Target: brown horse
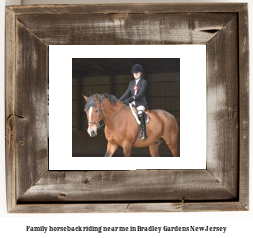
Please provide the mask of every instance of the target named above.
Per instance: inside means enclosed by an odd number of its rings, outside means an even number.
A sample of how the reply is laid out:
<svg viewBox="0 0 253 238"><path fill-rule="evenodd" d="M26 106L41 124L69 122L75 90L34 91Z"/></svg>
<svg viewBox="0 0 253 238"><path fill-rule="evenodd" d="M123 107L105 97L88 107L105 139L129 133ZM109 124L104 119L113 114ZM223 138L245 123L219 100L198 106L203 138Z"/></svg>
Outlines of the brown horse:
<svg viewBox="0 0 253 238"><path fill-rule="evenodd" d="M105 123L105 135L108 142L105 157L109 157L113 155L116 150L119 146L123 147L124 157L131 157L131 147L145 147L149 146L150 153L152 157L159 157L159 147L162 141L164 140L171 151L174 157L178 157L178 137L179 129L176 121L173 115L163 110L150 110L149 113L150 121L146 124L147 139L143 140L137 139L135 143L132 145L135 139L139 127L131 111L131 108L119 101L115 96L107 94L94 94L93 96L87 97L83 95L84 98L87 102L85 106L85 111L87 115L88 123L88 132L91 137L97 136L97 128L101 127L99 123L102 119Z"/></svg>

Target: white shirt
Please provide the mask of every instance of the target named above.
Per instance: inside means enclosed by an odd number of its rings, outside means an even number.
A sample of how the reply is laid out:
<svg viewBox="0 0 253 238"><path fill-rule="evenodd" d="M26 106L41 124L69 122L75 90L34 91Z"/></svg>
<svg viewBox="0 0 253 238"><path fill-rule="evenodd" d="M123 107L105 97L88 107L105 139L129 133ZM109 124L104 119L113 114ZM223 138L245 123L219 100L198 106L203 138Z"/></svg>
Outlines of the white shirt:
<svg viewBox="0 0 253 238"><path fill-rule="evenodd" d="M141 77L139 79L135 79L136 85L137 85Z"/></svg>
<svg viewBox="0 0 253 238"><path fill-rule="evenodd" d="M141 77L137 79L135 79L136 85L137 85ZM132 97L135 99L135 96Z"/></svg>

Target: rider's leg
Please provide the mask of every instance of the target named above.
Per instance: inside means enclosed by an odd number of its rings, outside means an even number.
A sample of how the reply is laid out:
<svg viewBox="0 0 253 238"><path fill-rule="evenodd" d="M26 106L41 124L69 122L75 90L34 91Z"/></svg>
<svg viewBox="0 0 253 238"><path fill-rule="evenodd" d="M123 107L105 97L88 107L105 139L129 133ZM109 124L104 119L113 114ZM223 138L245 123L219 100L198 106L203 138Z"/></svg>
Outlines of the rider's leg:
<svg viewBox="0 0 253 238"><path fill-rule="evenodd" d="M140 136L140 138L141 140L146 139L147 139L146 128L146 124L144 116L145 107L143 106L139 106L138 108L137 106L138 116L141 123L142 131L142 132Z"/></svg>

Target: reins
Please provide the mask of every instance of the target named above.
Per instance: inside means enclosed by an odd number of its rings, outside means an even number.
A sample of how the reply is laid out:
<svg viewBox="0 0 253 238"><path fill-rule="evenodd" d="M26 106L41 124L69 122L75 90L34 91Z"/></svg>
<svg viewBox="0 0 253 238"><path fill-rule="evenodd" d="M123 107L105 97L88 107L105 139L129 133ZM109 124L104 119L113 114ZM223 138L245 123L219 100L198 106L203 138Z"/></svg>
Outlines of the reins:
<svg viewBox="0 0 253 238"><path fill-rule="evenodd" d="M101 125L99 123L99 119L102 111L101 105L100 103L96 103L99 104L99 114L97 122L93 122L89 121L87 122L90 123L96 124L98 129L99 129L105 125L117 115L123 108L127 106L127 104L126 104L117 112L111 117L108 121ZM138 129L136 136L132 144L133 147L133 144L137 141L138 137L139 134L141 130L141 126L139 126Z"/></svg>
<svg viewBox="0 0 253 238"><path fill-rule="evenodd" d="M100 102L99 104L98 102L99 106L99 112L98 121L96 122L87 121L89 122L87 123L91 123L96 124L98 129L100 129L102 127L116 116L126 105L127 107L127 104L126 104L117 112L107 121L103 124L101 125L99 124L99 119L102 111L101 106Z"/></svg>

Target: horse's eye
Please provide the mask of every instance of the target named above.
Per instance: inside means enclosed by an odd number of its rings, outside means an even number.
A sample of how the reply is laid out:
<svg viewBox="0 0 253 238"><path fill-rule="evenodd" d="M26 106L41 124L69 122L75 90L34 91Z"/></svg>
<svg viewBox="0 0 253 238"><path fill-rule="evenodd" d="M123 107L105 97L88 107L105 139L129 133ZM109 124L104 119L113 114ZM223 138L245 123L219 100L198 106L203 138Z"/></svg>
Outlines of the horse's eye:
<svg viewBox="0 0 253 238"><path fill-rule="evenodd" d="M97 113L98 111L99 110L94 111Z"/></svg>

